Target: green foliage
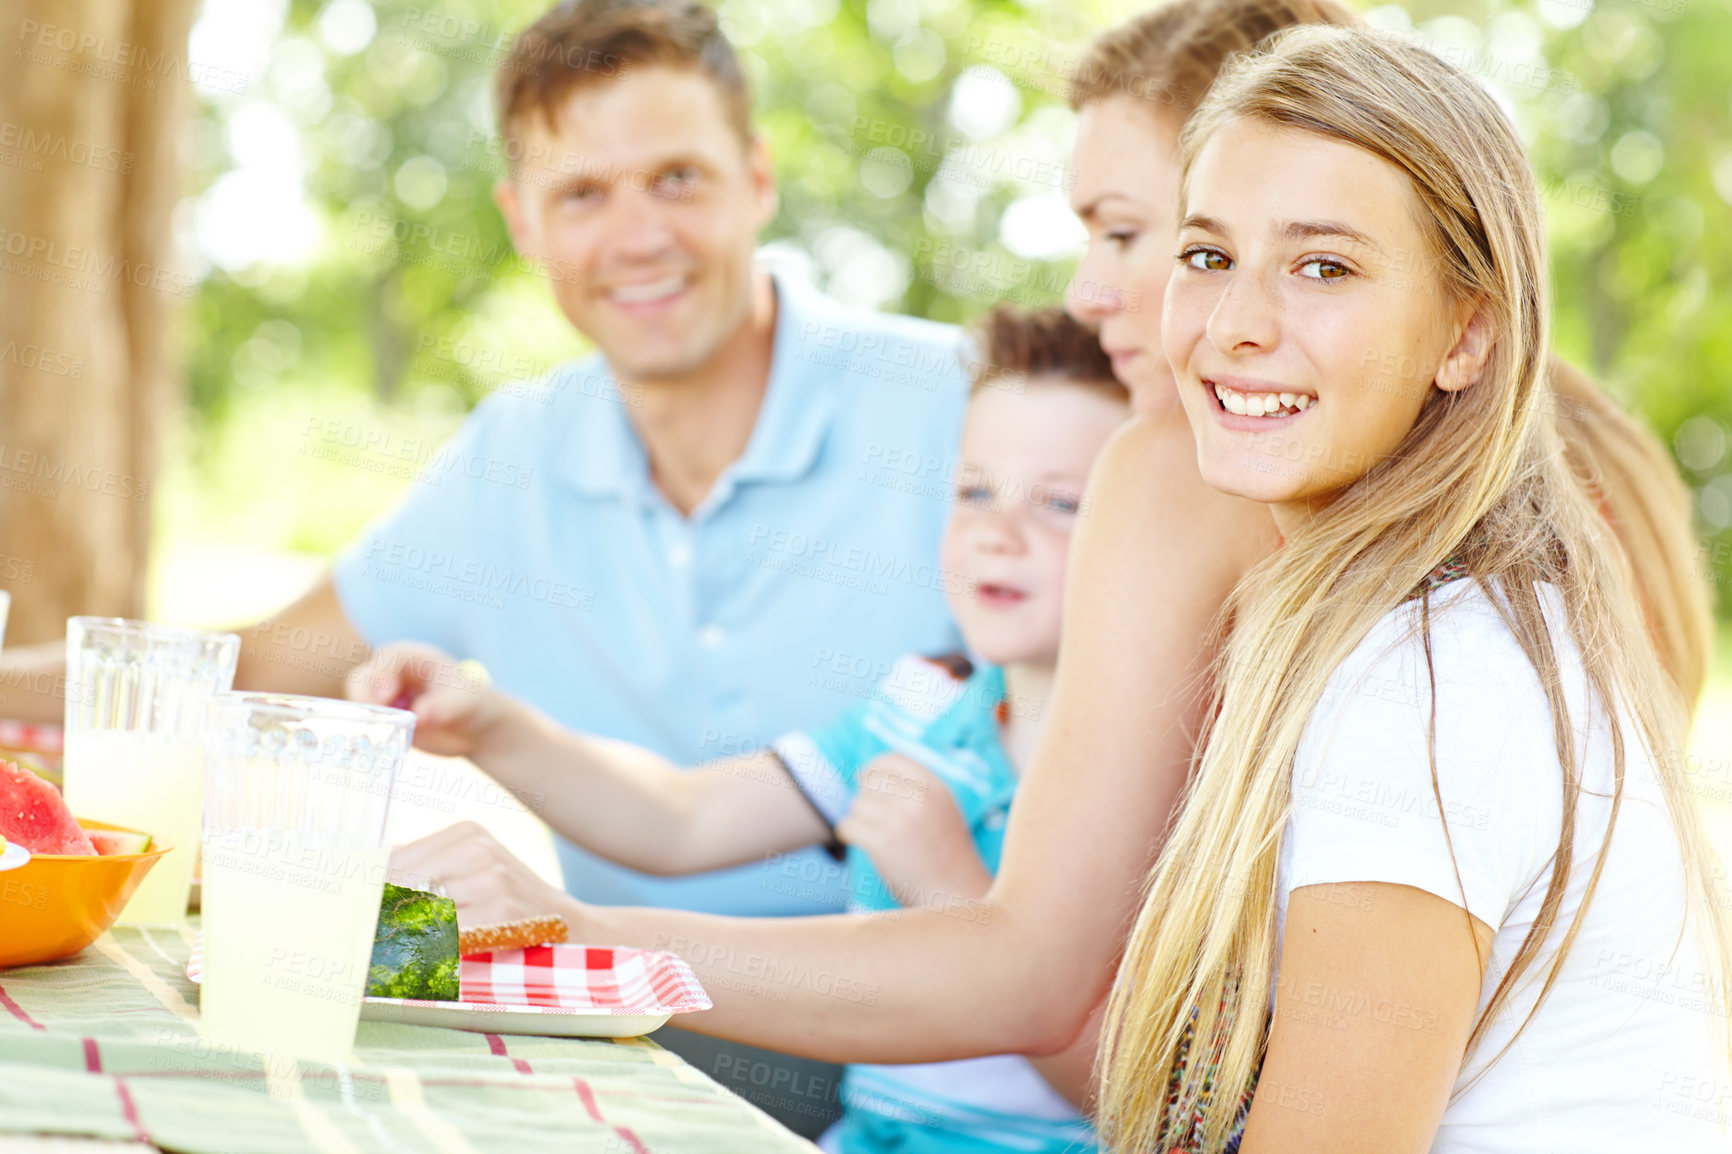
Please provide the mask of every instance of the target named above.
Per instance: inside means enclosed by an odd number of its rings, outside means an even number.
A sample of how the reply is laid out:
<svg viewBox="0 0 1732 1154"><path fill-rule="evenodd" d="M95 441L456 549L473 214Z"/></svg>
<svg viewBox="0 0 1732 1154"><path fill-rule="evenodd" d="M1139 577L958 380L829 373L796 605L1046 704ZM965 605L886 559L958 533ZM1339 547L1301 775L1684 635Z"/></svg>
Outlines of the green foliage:
<svg viewBox="0 0 1732 1154"><path fill-rule="evenodd" d="M436 7L378 0L372 40L348 55L331 45L325 3L293 0L267 66L244 97L208 95L190 137L194 187L204 190L234 166L236 112L263 99L293 124L304 160L304 198L323 234L314 252L296 265L211 270L193 307L188 369L199 470L249 450L263 415L297 409L280 394L316 396L320 411L361 404L382 421L403 408L455 418L500 384L513 385L584 349L535 275L515 259L489 191L501 168L491 126L491 76L515 32L543 9L540 0L451 0ZM1058 301L1076 250L1052 202L1063 197L1073 118L1063 103L1064 79L1090 34L1129 14L1128 6L1005 0L723 0L720 17L745 57L781 181L781 208L765 240L804 261L830 290L863 304L965 322L995 300ZM1732 603L1732 297L1710 287L1732 282L1732 150L1724 76L1732 21L1726 0L1418 0L1371 14L1382 25L1405 25L1490 82L1517 114L1547 194L1554 268L1557 347L1640 411L1677 453L1697 497L1702 558ZM311 528L286 516L276 540L328 552L359 522L352 503ZM184 515L218 520L248 489L218 484ZM972 86L972 116L957 113L957 93Z"/></svg>

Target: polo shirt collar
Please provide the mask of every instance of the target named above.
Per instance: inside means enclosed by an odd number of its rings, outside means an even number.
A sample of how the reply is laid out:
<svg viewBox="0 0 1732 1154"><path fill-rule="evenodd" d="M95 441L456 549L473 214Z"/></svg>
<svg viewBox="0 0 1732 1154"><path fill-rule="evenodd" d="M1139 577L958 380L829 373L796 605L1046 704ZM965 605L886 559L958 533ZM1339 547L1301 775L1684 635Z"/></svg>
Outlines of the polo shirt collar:
<svg viewBox="0 0 1732 1154"><path fill-rule="evenodd" d="M838 391L826 386L825 375L835 372L823 357L802 356L803 352L823 350L810 342L810 331L823 326L818 317L835 309L815 289L793 278L771 274L778 304L770 370L766 393L745 452L722 475L736 481L794 481L806 475L814 465L835 412Z"/></svg>
<svg viewBox="0 0 1732 1154"><path fill-rule="evenodd" d="M800 356L818 316L832 310L817 290L788 277L772 274L777 309L767 390L743 455L722 472L704 506L723 499L741 482L790 482L805 476L814 465L836 409L836 390L824 387L825 359ZM647 455L620 399L599 400L579 407L561 476L576 488L591 495L623 497L646 492L650 486ZM594 373L615 380L606 360L599 355L571 367L573 373ZM608 391L618 397L617 383Z"/></svg>
<svg viewBox="0 0 1732 1154"><path fill-rule="evenodd" d="M611 399L582 399L572 408L570 446L561 464L560 475L580 491L589 495L621 498L644 491L649 485L647 455L627 416L625 403L616 380L604 357L598 354L568 367L568 375L593 374L608 380Z"/></svg>

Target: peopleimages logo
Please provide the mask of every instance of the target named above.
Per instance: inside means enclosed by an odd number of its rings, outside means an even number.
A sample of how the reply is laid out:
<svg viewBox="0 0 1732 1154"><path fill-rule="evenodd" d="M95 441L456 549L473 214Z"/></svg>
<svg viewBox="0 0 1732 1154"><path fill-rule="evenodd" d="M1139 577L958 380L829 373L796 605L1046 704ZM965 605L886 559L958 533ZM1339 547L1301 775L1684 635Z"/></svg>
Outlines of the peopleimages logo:
<svg viewBox="0 0 1732 1154"><path fill-rule="evenodd" d="M93 168L99 171L131 174L134 163L133 154L116 148L99 146L58 133L41 132L11 121L0 122L0 149L12 150L36 159L50 159Z"/></svg>
<svg viewBox="0 0 1732 1154"><path fill-rule="evenodd" d="M36 486L31 490L52 498L58 495L58 486L64 486L123 499L144 500L149 496L150 482L99 467L82 465L64 458L54 458L42 453L11 447L0 442L0 475L17 474L29 478ZM0 483L13 488L12 477L2 477Z"/></svg>
<svg viewBox="0 0 1732 1154"><path fill-rule="evenodd" d="M904 556L880 553L875 549L761 524L754 527L748 539L753 562L774 568L779 564L770 557L798 558L865 578L935 589L945 592L966 593L971 591L965 576L932 564L913 561Z"/></svg>
<svg viewBox="0 0 1732 1154"><path fill-rule="evenodd" d="M504 595L587 612L593 609L596 597L594 590L508 568L501 569L487 561L375 539L367 551L362 574L389 583L422 588L447 595L468 594L463 599L482 599L494 608L502 608Z"/></svg>
<svg viewBox="0 0 1732 1154"><path fill-rule="evenodd" d="M5 271L54 281L84 291L106 293L106 281L119 281L171 295L189 297L197 291L197 283L190 278L161 267L99 253L94 250L0 227L0 255L19 259L5 262Z"/></svg>
<svg viewBox="0 0 1732 1154"><path fill-rule="evenodd" d="M0 365L8 363L58 376L82 378L84 374L85 362L84 358L36 345L9 340L0 344Z"/></svg>
<svg viewBox="0 0 1732 1154"><path fill-rule="evenodd" d="M534 468L506 460L465 453L453 442L436 443L427 439L402 437L383 427L364 427L341 419L309 417L303 430L303 452L359 466L366 461L400 462L421 481L436 484L443 476L455 474L526 490L533 480Z"/></svg>
<svg viewBox="0 0 1732 1154"><path fill-rule="evenodd" d="M558 258L530 259L517 252L508 239L488 238L365 210L354 213L350 228L359 239L350 246L370 253L383 253L387 244L395 244L407 251L400 254L404 260L456 272L497 267L554 281L576 281L583 271L579 266Z"/></svg>
<svg viewBox="0 0 1732 1154"><path fill-rule="evenodd" d="M181 73L194 85L205 89L242 94L248 89L249 77L246 73L182 57L176 53L65 26L25 19L20 22L16 39L29 49L30 62L63 68L84 75L130 84L154 91L159 79ZM24 55L23 48L13 52L14 59ZM66 54L57 61L50 52Z"/></svg>

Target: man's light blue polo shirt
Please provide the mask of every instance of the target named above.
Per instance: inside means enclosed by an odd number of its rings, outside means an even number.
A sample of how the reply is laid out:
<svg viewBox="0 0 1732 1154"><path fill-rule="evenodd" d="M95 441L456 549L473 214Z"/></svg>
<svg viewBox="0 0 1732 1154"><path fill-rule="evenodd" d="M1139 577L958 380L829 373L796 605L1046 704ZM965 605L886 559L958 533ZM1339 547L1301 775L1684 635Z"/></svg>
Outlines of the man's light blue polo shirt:
<svg viewBox="0 0 1732 1154"><path fill-rule="evenodd" d="M824 726L872 695L901 653L959 650L938 558L966 393L962 334L946 325L849 308L796 281L778 276L776 329L768 390L747 447L687 519L656 489L618 387L600 355L560 367L534 389L488 397L424 469L402 502L339 556L334 579L343 610L368 644L415 639L487 665L497 687L534 705L570 728L641 744L684 766L760 750L781 733ZM687 878L653 878L609 864L560 841L567 888L586 901L680 907L732 914L817 913L844 907L844 872L819 852ZM785 884L791 868L804 884Z"/></svg>

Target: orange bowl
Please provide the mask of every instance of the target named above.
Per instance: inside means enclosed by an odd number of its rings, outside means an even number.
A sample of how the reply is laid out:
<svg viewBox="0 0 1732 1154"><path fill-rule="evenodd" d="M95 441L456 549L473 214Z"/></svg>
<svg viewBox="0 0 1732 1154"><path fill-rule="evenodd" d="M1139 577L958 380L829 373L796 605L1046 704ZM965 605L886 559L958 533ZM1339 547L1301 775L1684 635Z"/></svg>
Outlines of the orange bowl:
<svg viewBox="0 0 1732 1154"><path fill-rule="evenodd" d="M34 964L71 956L89 945L110 927L144 876L173 845L161 839L153 839L153 848L144 853L108 855L33 855L25 865L0 873L0 968ZM77 819L83 829L139 833L144 832L93 820Z"/></svg>

